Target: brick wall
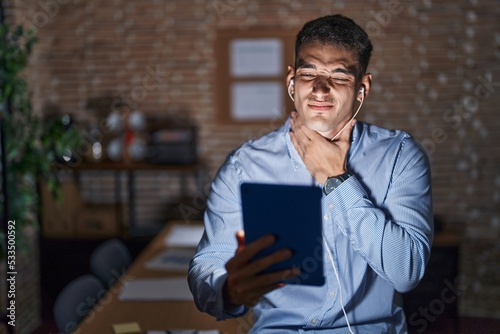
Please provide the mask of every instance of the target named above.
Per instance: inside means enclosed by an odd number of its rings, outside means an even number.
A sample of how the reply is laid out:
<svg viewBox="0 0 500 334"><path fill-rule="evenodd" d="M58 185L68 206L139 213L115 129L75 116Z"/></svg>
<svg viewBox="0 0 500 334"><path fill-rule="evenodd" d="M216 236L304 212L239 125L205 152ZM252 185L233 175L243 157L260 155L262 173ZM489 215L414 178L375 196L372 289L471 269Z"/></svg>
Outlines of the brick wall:
<svg viewBox="0 0 500 334"><path fill-rule="evenodd" d="M11 300L15 300L15 308L13 312L9 310L8 315L13 316L6 320L11 324L15 324L15 332L19 334L29 334L39 326L41 322L40 278L38 238L38 231L29 227L20 237L23 243L21 248L17 243L16 256L16 272L14 286L10 283L6 284L6 269L3 263L0 269L0 294L3 311L6 305L7 293L15 292L15 296ZM0 324L0 333L6 333L6 328Z"/></svg>
<svg viewBox="0 0 500 334"><path fill-rule="evenodd" d="M432 161L435 212L443 217L447 228L458 231L463 235L461 273L464 290L461 311L464 315L500 316L500 287L499 264L492 250L481 246L496 241L500 235L500 149L497 143L500 138L500 123L496 110L500 102L500 32L498 20L500 8L497 0L422 1L328 0L288 1L227 0L127 1L40 0L29 6L20 0L17 3L24 11L25 22L38 27L40 40L31 76L35 108L40 111L55 107L80 121L100 118L94 107L89 107L89 100L126 98L149 116L187 118L200 125L199 144L200 155L206 158L213 173L229 151L247 139L262 133L263 126L225 125L217 123L214 86L217 61L214 56L214 42L218 28L248 29L265 27L294 29L298 30L305 21L321 15L339 12L352 17L370 33L375 49L370 71L374 74L374 87L358 118L383 126L408 130L426 149ZM157 85L145 87L144 79L156 72Z"/></svg>
<svg viewBox="0 0 500 334"><path fill-rule="evenodd" d="M11 324L15 324L15 333L22 334L30 334L41 324L40 274L39 262L38 229L35 227L28 227L22 230L18 228L22 223L15 217L7 217L11 220L16 220L16 233L18 237L18 241L16 244L14 286L6 282L6 272L13 271L6 268L3 258L0 267L0 301L3 312L7 302L7 291L10 295L14 290L15 296L10 301L15 301L15 307L14 314L9 310L8 315L15 315L15 319L9 318L6 320ZM21 3L15 4L10 1L3 1L6 22L15 22L23 11L30 7L30 4ZM6 327L0 324L0 333L7 333ZM26 75L30 75L31 71L27 71Z"/></svg>

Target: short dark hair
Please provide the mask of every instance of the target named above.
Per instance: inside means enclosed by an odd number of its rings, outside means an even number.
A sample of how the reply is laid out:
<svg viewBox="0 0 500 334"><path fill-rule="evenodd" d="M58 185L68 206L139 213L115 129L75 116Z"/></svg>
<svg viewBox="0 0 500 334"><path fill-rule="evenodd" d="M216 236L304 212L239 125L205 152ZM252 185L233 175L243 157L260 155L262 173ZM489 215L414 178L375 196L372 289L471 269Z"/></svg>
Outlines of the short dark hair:
<svg viewBox="0 0 500 334"><path fill-rule="evenodd" d="M299 32L296 39L295 50L295 65L297 68L298 56L301 49L304 45L315 43L319 43L333 46L340 49L344 49L354 54L358 62L360 71L359 75L361 76L365 74L368 66L373 48L368 36L366 32L350 18L339 14L324 16L307 22Z"/></svg>

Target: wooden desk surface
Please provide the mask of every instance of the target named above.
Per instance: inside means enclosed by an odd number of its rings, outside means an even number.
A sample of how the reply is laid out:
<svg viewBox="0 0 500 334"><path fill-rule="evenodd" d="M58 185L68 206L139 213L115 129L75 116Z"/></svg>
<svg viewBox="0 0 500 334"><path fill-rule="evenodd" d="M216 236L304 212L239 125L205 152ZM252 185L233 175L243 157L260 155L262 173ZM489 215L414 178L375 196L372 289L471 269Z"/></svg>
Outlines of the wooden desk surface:
<svg viewBox="0 0 500 334"><path fill-rule="evenodd" d="M119 281L100 301L83 321L75 333L82 334L113 334L112 325L129 322L138 322L144 334L148 330L189 329L217 329L223 334L247 333L250 328L250 316L246 315L240 318L218 321L213 317L197 310L194 302L180 301L119 301L118 296L122 286ZM125 281L135 278L153 278L179 276L187 276L179 273L145 269L144 263L165 249L164 240L174 222L172 222L156 236L131 265L121 281Z"/></svg>
<svg viewBox="0 0 500 334"><path fill-rule="evenodd" d="M112 324L138 322L144 334L148 330L186 329L217 329L223 334L243 334L249 331L252 322L251 313L239 318L222 321L217 321L212 317L197 310L194 302L180 301L119 301L118 296L122 286L121 282L136 278L154 278L180 276L187 277L181 273L146 269L143 264L165 249L164 239L174 224L184 224L184 222L171 222L157 235L134 261L120 281L106 294L83 321L75 333L82 334L113 334ZM444 233L437 233L434 240L434 246L448 246L458 244L458 239L456 235Z"/></svg>

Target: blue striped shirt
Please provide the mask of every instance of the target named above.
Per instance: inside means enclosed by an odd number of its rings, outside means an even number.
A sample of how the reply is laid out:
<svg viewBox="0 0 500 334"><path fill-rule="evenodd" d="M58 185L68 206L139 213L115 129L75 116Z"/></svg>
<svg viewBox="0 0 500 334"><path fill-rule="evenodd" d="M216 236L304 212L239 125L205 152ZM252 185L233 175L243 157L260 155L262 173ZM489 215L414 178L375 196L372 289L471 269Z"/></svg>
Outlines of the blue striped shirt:
<svg viewBox="0 0 500 334"><path fill-rule="evenodd" d="M326 280L324 286L287 285L264 295L253 309L255 322L251 332L260 333L347 333L347 325L342 306L354 333L406 333L406 322L400 293L413 289L422 277L430 254L433 231L430 167L427 156L411 136L402 131L392 131L358 121L353 129L347 163L348 169L353 175L327 196L322 197L324 245L324 268ZM248 310L245 306L228 311L223 308L222 288L226 277L225 263L234 255L237 246L235 232L243 227L239 186L244 182L254 182L322 186L313 179L290 140L290 125L288 119L283 126L259 139L247 142L230 154L213 181L205 215L205 232L190 266L189 283L198 308L220 319L241 316Z"/></svg>

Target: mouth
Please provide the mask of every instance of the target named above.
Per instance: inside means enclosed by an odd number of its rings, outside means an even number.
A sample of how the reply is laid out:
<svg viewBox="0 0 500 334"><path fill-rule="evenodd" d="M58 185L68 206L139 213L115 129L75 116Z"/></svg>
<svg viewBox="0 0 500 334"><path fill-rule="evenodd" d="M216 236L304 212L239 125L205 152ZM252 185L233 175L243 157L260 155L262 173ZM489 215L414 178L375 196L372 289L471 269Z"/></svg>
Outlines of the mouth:
<svg viewBox="0 0 500 334"><path fill-rule="evenodd" d="M333 106L334 105L330 103L314 102L310 102L309 104L308 102L308 107L312 110L322 112L330 110Z"/></svg>

